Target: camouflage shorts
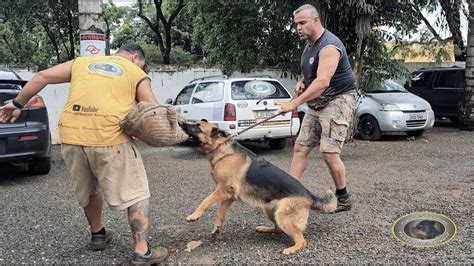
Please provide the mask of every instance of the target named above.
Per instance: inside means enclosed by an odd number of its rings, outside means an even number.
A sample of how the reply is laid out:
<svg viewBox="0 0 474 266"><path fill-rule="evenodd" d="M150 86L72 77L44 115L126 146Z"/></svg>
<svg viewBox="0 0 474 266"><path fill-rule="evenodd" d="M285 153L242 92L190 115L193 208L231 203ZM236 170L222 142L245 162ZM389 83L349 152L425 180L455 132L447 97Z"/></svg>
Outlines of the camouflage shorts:
<svg viewBox="0 0 474 266"><path fill-rule="evenodd" d="M321 152L332 153L340 153L341 151L354 115L354 109L356 105L356 92L351 92L337 96L323 109L316 111L309 108L306 111L296 143L305 146L313 148L319 145Z"/></svg>

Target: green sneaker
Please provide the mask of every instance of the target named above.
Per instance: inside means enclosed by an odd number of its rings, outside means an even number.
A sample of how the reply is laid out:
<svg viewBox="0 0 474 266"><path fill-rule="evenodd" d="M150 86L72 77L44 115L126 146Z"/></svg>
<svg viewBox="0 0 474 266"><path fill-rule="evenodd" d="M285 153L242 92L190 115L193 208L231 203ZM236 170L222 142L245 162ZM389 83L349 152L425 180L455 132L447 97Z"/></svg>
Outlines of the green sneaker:
<svg viewBox="0 0 474 266"><path fill-rule="evenodd" d="M136 252L133 253L132 261L131 264L134 265L150 265L162 262L163 261L167 258L168 254L168 250L166 248L162 247L158 247L158 248L151 249L151 254L147 256L144 255Z"/></svg>
<svg viewBox="0 0 474 266"><path fill-rule="evenodd" d="M97 251L104 250L109 242L113 239L113 234L115 233L111 230L105 230L105 234L93 235L92 234L91 241L91 248L93 251Z"/></svg>

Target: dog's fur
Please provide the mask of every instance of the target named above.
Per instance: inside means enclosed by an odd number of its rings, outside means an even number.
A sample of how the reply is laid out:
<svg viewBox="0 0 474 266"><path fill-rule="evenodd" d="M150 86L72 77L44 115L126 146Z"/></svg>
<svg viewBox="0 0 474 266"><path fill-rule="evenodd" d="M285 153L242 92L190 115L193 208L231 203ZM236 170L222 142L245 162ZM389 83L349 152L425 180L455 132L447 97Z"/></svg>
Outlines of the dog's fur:
<svg viewBox="0 0 474 266"><path fill-rule="evenodd" d="M332 191L328 190L325 197L321 198L313 194L298 181L282 170L256 155L228 137L226 133L218 129L215 125L202 121L194 124L181 123L180 125L207 156L210 163L212 176L216 186L215 191L202 201L195 211L185 219L190 222L198 220L212 205L220 203L217 213L212 233L213 237L220 233L225 215L234 200L239 200L252 206L263 208L274 225L273 227L259 226L255 230L260 233L285 233L294 239L295 244L282 252L286 254L293 254L306 247L307 243L303 236L309 214L310 209L315 209L325 213L331 213L336 209L337 199Z"/></svg>

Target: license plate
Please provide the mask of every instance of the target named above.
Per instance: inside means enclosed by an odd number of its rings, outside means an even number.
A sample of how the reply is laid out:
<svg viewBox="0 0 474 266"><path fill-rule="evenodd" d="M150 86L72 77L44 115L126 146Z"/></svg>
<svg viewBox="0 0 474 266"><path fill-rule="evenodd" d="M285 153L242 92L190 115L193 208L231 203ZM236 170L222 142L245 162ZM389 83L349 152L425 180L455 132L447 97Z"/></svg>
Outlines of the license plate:
<svg viewBox="0 0 474 266"><path fill-rule="evenodd" d="M270 117L274 115L274 112L272 111L265 111L263 112L256 112L255 115L256 119L264 119Z"/></svg>
<svg viewBox="0 0 474 266"><path fill-rule="evenodd" d="M256 120L238 120L238 127L248 127L255 124L256 122Z"/></svg>
<svg viewBox="0 0 474 266"><path fill-rule="evenodd" d="M423 113L412 113L414 114L409 114L409 119L412 120L424 120L425 118L425 114Z"/></svg>

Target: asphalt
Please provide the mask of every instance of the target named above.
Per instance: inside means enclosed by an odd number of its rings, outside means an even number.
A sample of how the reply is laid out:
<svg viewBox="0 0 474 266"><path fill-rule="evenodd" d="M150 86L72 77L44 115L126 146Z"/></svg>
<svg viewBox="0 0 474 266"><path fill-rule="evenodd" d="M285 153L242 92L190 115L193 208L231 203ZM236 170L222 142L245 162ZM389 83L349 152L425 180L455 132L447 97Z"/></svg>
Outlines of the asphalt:
<svg viewBox="0 0 474 266"><path fill-rule="evenodd" d="M216 209L212 209L195 223L186 223L185 218L213 189L207 160L195 149L185 146L156 148L140 145L150 182L153 226L149 241L153 245L163 245L171 251L167 263L176 264L273 263L279 264L294 263L473 263L472 196L474 173L474 132L460 131L443 122L417 140L408 139L404 136L384 136L381 141L373 142L356 140L345 147L342 156L347 168L348 187L355 205L352 211L335 214L311 213L305 235L309 246L297 255L287 256L282 254L283 249L293 244L287 235L263 235L255 233L255 226L269 224L262 211L237 203L231 207L219 238L213 239L210 235ZM0 168L0 264L122 264L131 261L132 242L125 211L119 212L104 208L104 225L117 233L106 251L93 252L88 249L89 235L87 222L80 207L76 203L69 174L61 157L59 146L53 146L53 169L47 176L29 176L3 164ZM415 211L435 211L449 216L457 225L457 234L452 241L436 248L416 248L405 245L394 238L391 231L393 222L401 215ZM312 191L319 194L333 186L329 173L319 154L314 152L302 183ZM248 145L259 155L285 170L289 169L292 151L290 144L282 151L272 151L261 145ZM190 251L186 251L186 245L191 241L202 241L201 245Z"/></svg>

